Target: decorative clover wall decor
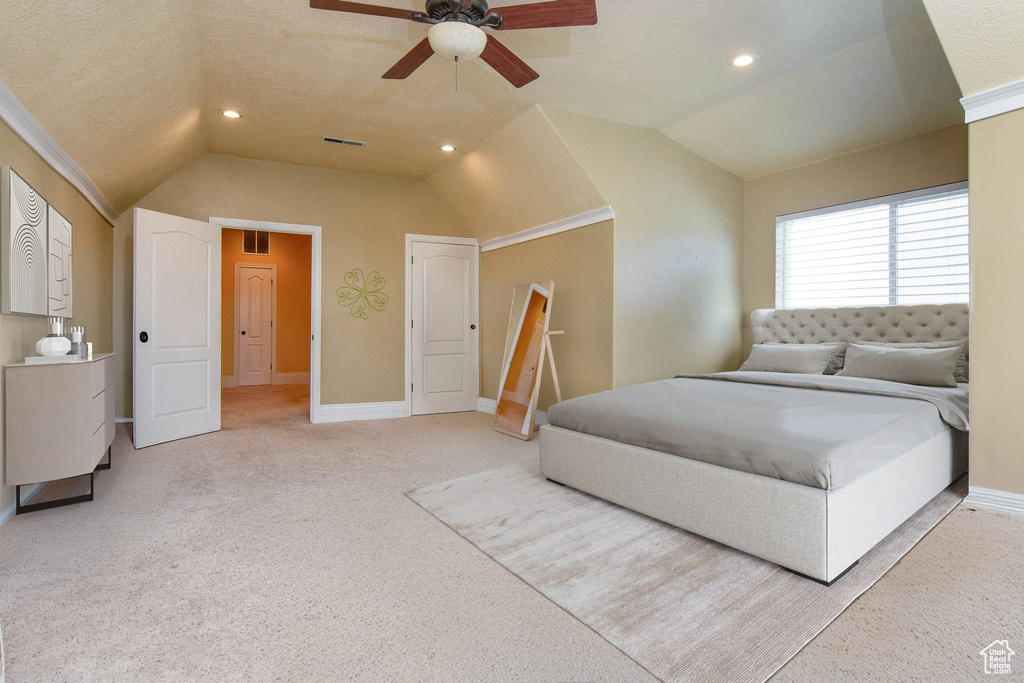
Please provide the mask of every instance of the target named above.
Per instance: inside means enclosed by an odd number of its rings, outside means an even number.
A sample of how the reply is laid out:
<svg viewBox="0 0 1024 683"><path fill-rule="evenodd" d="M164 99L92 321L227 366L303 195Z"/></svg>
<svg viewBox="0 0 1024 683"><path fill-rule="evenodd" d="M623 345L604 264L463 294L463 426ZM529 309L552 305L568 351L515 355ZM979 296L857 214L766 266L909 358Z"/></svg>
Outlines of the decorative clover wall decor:
<svg viewBox="0 0 1024 683"><path fill-rule="evenodd" d="M377 271L373 271L366 277L360 269L354 269L345 275L346 285L338 289L337 293L340 305L344 307L352 307L352 316L364 320L369 318L371 309L379 312L383 311L389 300L388 296L382 291L386 283L385 279Z"/></svg>

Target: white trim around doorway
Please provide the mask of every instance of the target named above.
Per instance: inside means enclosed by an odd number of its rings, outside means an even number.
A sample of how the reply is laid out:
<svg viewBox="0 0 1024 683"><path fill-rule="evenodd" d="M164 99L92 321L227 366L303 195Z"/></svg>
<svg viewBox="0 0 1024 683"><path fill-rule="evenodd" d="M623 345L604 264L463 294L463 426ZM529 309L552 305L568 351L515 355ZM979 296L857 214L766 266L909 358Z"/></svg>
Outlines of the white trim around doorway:
<svg viewBox="0 0 1024 683"><path fill-rule="evenodd" d="M321 401L321 302L322 280L322 226L282 223L220 217L210 217L209 221L224 228L248 230L260 230L272 232L310 235L312 248L311 259L311 344L309 381L310 385L310 420L313 424L328 421L323 419Z"/></svg>

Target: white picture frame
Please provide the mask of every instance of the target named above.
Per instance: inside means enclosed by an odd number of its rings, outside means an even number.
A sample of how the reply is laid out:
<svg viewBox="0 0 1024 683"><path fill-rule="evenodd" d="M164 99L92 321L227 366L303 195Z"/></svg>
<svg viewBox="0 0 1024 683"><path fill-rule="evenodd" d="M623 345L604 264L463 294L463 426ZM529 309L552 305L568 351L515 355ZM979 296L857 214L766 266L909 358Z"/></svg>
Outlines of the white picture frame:
<svg viewBox="0 0 1024 683"><path fill-rule="evenodd" d="M8 166L0 168L0 186L2 193L0 200L0 240L3 250L2 267L2 312L44 316L48 314L47 274L48 250L47 230L48 204L33 188Z"/></svg>
<svg viewBox="0 0 1024 683"><path fill-rule="evenodd" d="M73 313L73 226L53 206L49 204L47 223L48 245L47 251L48 265L48 315L52 317L72 318Z"/></svg>

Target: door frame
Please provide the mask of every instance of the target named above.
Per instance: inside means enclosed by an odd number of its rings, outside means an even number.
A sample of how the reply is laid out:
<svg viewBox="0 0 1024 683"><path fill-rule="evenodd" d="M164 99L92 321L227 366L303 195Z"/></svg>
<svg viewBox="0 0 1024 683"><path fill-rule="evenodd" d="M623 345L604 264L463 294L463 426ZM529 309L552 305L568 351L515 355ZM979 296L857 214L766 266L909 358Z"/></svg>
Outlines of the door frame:
<svg viewBox="0 0 1024 683"><path fill-rule="evenodd" d="M240 268L253 268L271 271L271 319L272 323L271 342L271 385L277 384L274 380L277 373L277 315L278 309L277 264L246 263L234 262L234 311L233 326L234 344L233 372L236 384L239 380L240 374L240 351L241 341L239 332L240 322Z"/></svg>
<svg viewBox="0 0 1024 683"><path fill-rule="evenodd" d="M224 228L247 230L262 230L270 232L311 235L311 332L310 369L310 420L313 424L322 422L321 411L321 344L322 240L322 226L284 223L221 217L210 217L209 221Z"/></svg>
<svg viewBox="0 0 1024 683"><path fill-rule="evenodd" d="M412 394L411 390L412 378L412 293L413 275L412 252L414 243L446 244L475 247L476 282L474 284L477 296L477 316L480 320L480 256L479 241L475 238L456 237L406 233L405 238L405 386L405 412L407 417L412 416ZM478 322L476 357L478 394L479 396L480 350L481 329Z"/></svg>

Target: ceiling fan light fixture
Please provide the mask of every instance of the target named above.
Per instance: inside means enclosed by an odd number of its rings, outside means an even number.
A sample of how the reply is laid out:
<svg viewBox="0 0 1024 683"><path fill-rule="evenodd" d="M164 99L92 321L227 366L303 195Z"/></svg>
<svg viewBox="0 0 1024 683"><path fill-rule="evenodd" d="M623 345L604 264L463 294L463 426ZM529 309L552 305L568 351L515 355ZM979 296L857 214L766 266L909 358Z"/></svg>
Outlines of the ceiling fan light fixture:
<svg viewBox="0 0 1024 683"><path fill-rule="evenodd" d="M443 57L450 59L469 60L478 58L487 46L487 36L480 28L461 21L447 21L431 26L428 32L428 38L431 49Z"/></svg>
<svg viewBox="0 0 1024 683"><path fill-rule="evenodd" d="M441 147L441 151L448 152L452 152L456 151L456 147L450 144L446 144Z"/></svg>
<svg viewBox="0 0 1024 683"><path fill-rule="evenodd" d="M224 117L232 119L238 119L243 118L241 114L235 110L227 109L223 109L219 111Z"/></svg>

